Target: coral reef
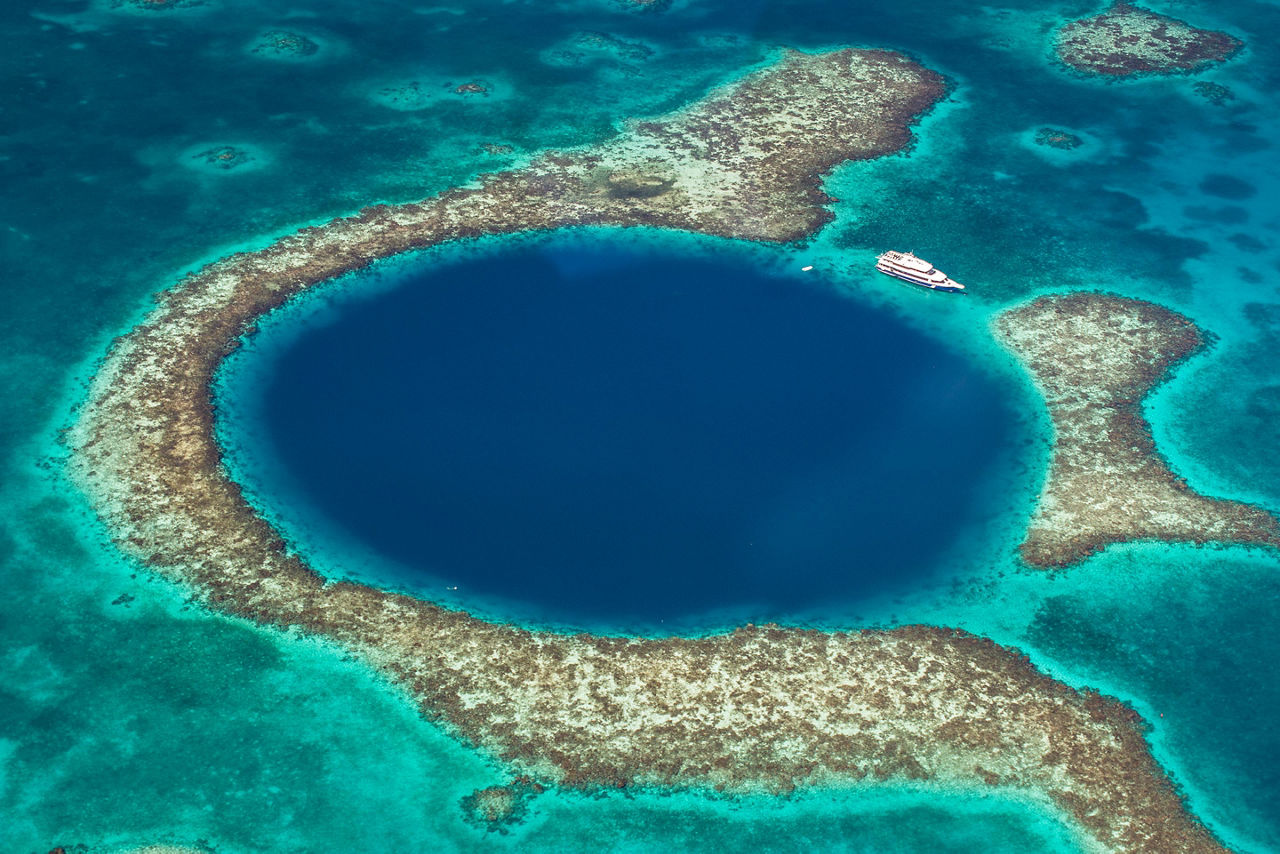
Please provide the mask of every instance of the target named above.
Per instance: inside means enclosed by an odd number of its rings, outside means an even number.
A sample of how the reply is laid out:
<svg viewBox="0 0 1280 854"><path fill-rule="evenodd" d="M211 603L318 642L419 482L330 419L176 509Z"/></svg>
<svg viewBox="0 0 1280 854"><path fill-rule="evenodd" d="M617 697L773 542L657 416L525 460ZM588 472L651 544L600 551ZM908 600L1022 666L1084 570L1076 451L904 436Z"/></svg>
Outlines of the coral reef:
<svg viewBox="0 0 1280 854"><path fill-rule="evenodd" d="M214 433L209 387L217 365L261 316L301 290L397 253L468 237L586 224L648 225L778 243L804 238L830 219L820 178L838 163L896 152L911 142L911 121L943 96L943 79L899 55L882 51L846 50L817 54L794 52L672 115L631 123L617 138L594 148L546 154L521 170L496 174L420 203L373 207L211 264L162 294L154 311L116 344L95 377L79 420L68 433L71 475L86 491L124 549L213 609L330 638L402 686L427 717L521 773L549 783L598 790L645 786L784 792L802 786L914 781L923 786L981 788L1055 804L1101 846L1114 852L1221 851L1221 847L1185 807L1172 783L1151 757L1139 716L1116 700L1069 687L1038 671L1020 652L963 632L922 626L840 633L748 625L731 633L701 638L627 638L560 634L486 622L429 602L355 583L325 583L250 506L224 471ZM510 798L493 791L469 802L481 816L503 816Z"/></svg>
<svg viewBox="0 0 1280 854"><path fill-rule="evenodd" d="M581 66L598 59L607 58L626 63L644 62L654 54L654 50L643 43L628 41L604 32L585 31L574 34L557 45L543 53L543 61L555 66Z"/></svg>
<svg viewBox="0 0 1280 854"><path fill-rule="evenodd" d="M294 32L282 30L274 30L263 33L253 44L249 50L253 53L272 58L297 60L312 57L319 51L319 45L313 40L303 35Z"/></svg>
<svg viewBox="0 0 1280 854"><path fill-rule="evenodd" d="M204 0L111 0L111 8L121 10L131 11L152 12L168 11L176 9L193 7L203 5Z"/></svg>
<svg viewBox="0 0 1280 854"><path fill-rule="evenodd" d="M675 176L660 163L611 170L604 175L604 183L608 188L610 195L621 198L646 198L656 196L666 192L674 186Z"/></svg>
<svg viewBox="0 0 1280 854"><path fill-rule="evenodd" d="M488 830L505 833L507 826L517 824L523 820L530 799L544 790L542 786L526 776L521 776L505 786L495 786L477 790L462 799L461 805L465 819Z"/></svg>
<svg viewBox="0 0 1280 854"><path fill-rule="evenodd" d="M1060 29L1055 35L1055 48L1058 58L1073 69L1087 74L1120 77L1144 74L1164 74L1194 71L1213 63L1224 61L1242 48L1243 42L1226 33L1199 29L1179 20L1158 14L1124 2L1116 2L1105 13L1071 22Z"/></svg>
<svg viewBox="0 0 1280 854"><path fill-rule="evenodd" d="M191 157L201 165L221 170L230 170L244 165L254 159L253 155L244 149L229 145L212 148L199 152Z"/></svg>
<svg viewBox="0 0 1280 854"><path fill-rule="evenodd" d="M615 3L624 8L632 10L647 11L663 11L671 5L672 0L614 0Z"/></svg>
<svg viewBox="0 0 1280 854"><path fill-rule="evenodd" d="M494 97L498 87L490 80L474 78L464 80L444 81L431 85L416 81L381 88L372 94L373 100L384 106L401 111L414 111L428 108L444 97L465 100L480 100Z"/></svg>
<svg viewBox="0 0 1280 854"><path fill-rule="evenodd" d="M77 844L69 847L59 846L52 849L47 854L213 854L213 850L205 845L194 847L165 844L149 845L121 848L114 846L108 848L100 847L91 848L82 844Z"/></svg>
<svg viewBox="0 0 1280 854"><path fill-rule="evenodd" d="M412 111L427 108L436 98L436 94L417 80L404 84L385 87L377 91L373 96L376 101L384 106L403 111Z"/></svg>
<svg viewBox="0 0 1280 854"><path fill-rule="evenodd" d="M1036 133L1034 140L1036 144L1061 150L1072 150L1077 148L1084 142L1079 136L1068 131L1046 127L1039 129Z"/></svg>
<svg viewBox="0 0 1280 854"><path fill-rule="evenodd" d="M1193 92L1213 104L1219 106L1224 104L1228 101L1235 99L1235 95L1229 87L1218 83L1203 81L1198 81L1192 85Z"/></svg>
<svg viewBox="0 0 1280 854"><path fill-rule="evenodd" d="M1142 400L1176 365L1203 345L1203 336L1187 318L1150 303L1099 294L1082 293L1058 297L1045 297L1003 313L995 322L996 335L1026 366L1046 400L1055 428L1054 448L1048 478L1020 553L1029 564L1045 567L1070 565L1112 543L1139 540L1220 542L1280 545L1280 522L1259 507L1197 495L1160 458L1141 410Z"/></svg>

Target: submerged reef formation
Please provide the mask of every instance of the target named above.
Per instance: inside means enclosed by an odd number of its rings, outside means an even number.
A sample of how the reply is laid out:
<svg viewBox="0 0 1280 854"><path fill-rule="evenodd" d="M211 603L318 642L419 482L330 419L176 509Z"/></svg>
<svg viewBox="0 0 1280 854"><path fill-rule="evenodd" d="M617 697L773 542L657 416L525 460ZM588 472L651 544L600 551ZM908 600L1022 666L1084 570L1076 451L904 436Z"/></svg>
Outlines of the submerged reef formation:
<svg viewBox="0 0 1280 854"><path fill-rule="evenodd" d="M156 309L135 329L115 342L69 435L71 476L85 489L123 548L215 610L331 638L401 685L427 717L516 770L544 783L598 790L650 786L745 792L895 781L929 787L976 787L1054 804L1108 851L1209 852L1223 849L1185 807L1175 787L1150 755L1140 717L1116 700L1072 688L1040 672L1020 652L960 631L934 627L832 632L749 625L716 637L655 639L568 635L492 623L412 597L350 582L328 583L291 551L227 476L215 438L209 386L218 364L262 315L304 289L397 253L467 237L585 224L648 225L765 241L802 239L831 218L818 182L836 163L894 152L911 142L911 122L945 93L942 78L897 54L844 49L819 55L794 52L673 115L631 123L616 139L589 149L547 154L518 171L496 174L420 203L371 208L214 263L162 294ZM471 808L500 817L511 798L481 790Z"/></svg>
<svg viewBox="0 0 1280 854"><path fill-rule="evenodd" d="M1200 97L1217 106L1221 106L1227 102L1235 99L1235 94L1230 88L1222 84L1206 81L1198 81L1192 85L1193 91Z"/></svg>
<svg viewBox="0 0 1280 854"><path fill-rule="evenodd" d="M412 111L428 108L437 98L436 87L428 87L418 81L413 81L408 83L382 88L372 95L374 100L384 106L403 111Z"/></svg>
<svg viewBox="0 0 1280 854"><path fill-rule="evenodd" d="M1075 70L1088 74L1118 77L1146 74L1165 74L1194 71L1216 62L1224 61L1242 48L1244 42L1224 32L1198 29L1184 22L1123 2L1116 2L1105 13L1071 22L1060 29L1055 36L1055 50L1060 60Z"/></svg>
<svg viewBox="0 0 1280 854"><path fill-rule="evenodd" d="M522 776L505 786L495 786L477 790L462 799L461 805L465 819L488 830L506 834L508 826L520 823L524 817L529 799L545 790L542 786L527 776Z"/></svg>
<svg viewBox="0 0 1280 854"><path fill-rule="evenodd" d="M245 149L230 145L225 145L208 149L192 155L191 159L198 161L199 165L219 170L230 170L246 164L254 160L253 155Z"/></svg>
<svg viewBox="0 0 1280 854"><path fill-rule="evenodd" d="M275 59L297 60L310 58L319 52L320 46L315 41L299 33L283 30L273 30L262 33L249 49L252 53Z"/></svg>
<svg viewBox="0 0 1280 854"><path fill-rule="evenodd" d="M1077 148L1084 142L1079 136L1068 131L1054 128L1045 127L1038 130L1035 135L1034 142L1039 145L1062 150L1072 150Z"/></svg>
<svg viewBox="0 0 1280 854"><path fill-rule="evenodd" d="M615 3L621 7L633 10L654 11L663 11L671 5L672 0L614 0Z"/></svg>
<svg viewBox="0 0 1280 854"><path fill-rule="evenodd" d="M1020 553L1029 564L1044 567L1068 565L1118 541L1155 540L1280 545L1280 522L1265 510L1242 503L1197 495L1159 456L1141 409L1143 399L1175 366L1203 345L1203 336L1187 318L1150 303L1107 295L1085 293L1041 298L1003 313L995 322L996 335L1026 365L1047 402L1056 433L1048 478Z"/></svg>
<svg viewBox="0 0 1280 854"><path fill-rule="evenodd" d="M50 850L47 854L214 854L212 849L203 845L196 847L162 844L121 848L117 846L91 848L81 843L70 847L59 846Z"/></svg>
<svg viewBox="0 0 1280 854"><path fill-rule="evenodd" d="M556 46L542 53L542 60L548 64L558 66L581 66L600 59L611 59L626 63L642 62L652 57L654 50L643 43L628 41L608 33L593 31L582 31L574 34Z"/></svg>
<svg viewBox="0 0 1280 854"><path fill-rule="evenodd" d="M476 80L471 80L456 85L449 84L452 88L453 94L466 96L473 95L482 95L487 96L491 86L485 82Z"/></svg>
<svg viewBox="0 0 1280 854"><path fill-rule="evenodd" d="M426 109L438 103L441 99L468 100L476 98L489 98L494 96L499 87L491 80L475 78L462 80L444 81L431 85L416 81L382 88L371 94L373 100L383 106L402 111L413 111Z"/></svg>
<svg viewBox="0 0 1280 854"><path fill-rule="evenodd" d="M205 0L111 0L111 8L116 9L141 10L146 12L165 11L202 5Z"/></svg>

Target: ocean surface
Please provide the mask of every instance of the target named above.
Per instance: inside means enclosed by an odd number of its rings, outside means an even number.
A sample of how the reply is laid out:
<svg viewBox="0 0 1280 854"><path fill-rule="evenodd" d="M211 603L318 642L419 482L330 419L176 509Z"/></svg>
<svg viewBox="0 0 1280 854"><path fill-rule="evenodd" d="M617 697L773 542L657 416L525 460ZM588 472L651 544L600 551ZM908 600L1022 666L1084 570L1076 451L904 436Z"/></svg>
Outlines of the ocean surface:
<svg viewBox="0 0 1280 854"><path fill-rule="evenodd" d="M913 589L977 518L999 509L993 499L1031 431L1010 404L1012 382L1001 385L940 339L912 329L889 312L843 297L816 276L762 270L745 260L641 248L620 251L607 230L591 241L569 240L401 272L377 298L349 297L316 312L285 312L232 362L217 409L235 421L222 431L239 480L317 562L339 576L345 563L384 565L377 582L447 597L474 612L493 609L495 618L558 622L583 628L677 624L710 628L730 620L763 622L819 610L830 615L890 590Z"/></svg>
<svg viewBox="0 0 1280 854"><path fill-rule="evenodd" d="M204 844L223 854L384 850L1016 852L1076 850L1070 831L1032 805L939 792L808 792L784 800L654 792L604 797L548 792L508 834L487 833L462 821L461 797L505 779L505 770L426 723L395 692L336 649L192 608L186 592L125 561L64 474L60 431L72 421L98 359L147 311L152 296L204 262L376 201L413 201L553 148L607 140L625 118L670 111L792 47L876 46L900 50L946 75L954 87L907 154L839 168L826 183L836 220L804 245L765 247L634 230L580 232L443 247L338 281L272 317L220 378L219 419L231 466L261 506L318 565L522 622L652 632L660 619L697 633L729 627L748 613L830 628L922 622L963 627L1020 648L1055 677L1123 697L1152 722L1152 747L1199 815L1236 850L1280 852L1280 680L1280 557L1267 551L1147 544L1115 548L1053 576L1021 568L1014 553L1045 472L1048 421L1025 377L987 334L991 315L1034 294L1089 288L1154 300L1191 316L1214 340L1148 402L1158 448L1195 489L1280 510L1280 213L1279 4L1257 0L1168 0L1149 7L1245 39L1239 58L1194 76L1101 83L1063 73L1050 59L1051 30L1098 7L1087 3L859 3L680 0L643 12L616 1L409 3L318 0L282 6L225 0L147 10L127 0L43 0L0 7L0 288L0 579L0 850L27 853L80 844L98 852L151 843ZM574 324L528 366L551 380L583 368L567 349L606 337L609 306L626 306L627 323L656 323L676 286L701 313L672 319L686 353L756 330L770 314L828 330L819 336L778 328L777 351L814 347L799 376L732 375L750 348L694 359L701 383L684 398L720 418L730 393L793 387L836 414L782 427L795 447L772 447L762 465L782 476L816 465L821 430L868 424L859 413L909 420L880 463L898 473L914 453L955 464L946 479L918 481L898 503L958 502L964 524L915 517L925 534L901 552L887 545L865 567L885 588L822 572L798 584L757 586L749 600L717 597L709 575L689 595L639 566L613 576L646 594L644 609L617 609L600 587L559 609L546 596L567 543L557 534L541 567L484 561L467 577L405 523L370 531L325 502L324 471L271 433L326 400L303 384L287 388L296 407L273 413L262 389L351 363L368 372L324 429L374 436L360 396L385 388L396 418L414 420L455 374L420 370L427 360L470 347L469 372L498 351L456 327L423 337L442 305L489 323L521 293L509 272L522 258L562 267L540 290L541 327L507 327L530 345L555 322ZM918 291L870 271L876 253L913 248L970 287L965 299ZM878 353L929 400L906 399L879 373L854 377L822 356L821 343ZM929 427L915 418L957 419L974 433L961 451L905 440ZM1067 152L1035 144L1041 127L1074 132L1083 144ZM635 259L603 283L582 272L603 257ZM961 401L938 400L926 382L968 381ZM1212 104L1193 87L1204 80L1228 87L1232 98ZM424 463L418 449L393 444L375 450ZM481 80L488 95L455 98L454 87ZM908 370L935 359L947 380ZM620 525L646 505L633 489ZM482 526L496 509L479 505L467 524ZM837 548L814 555L827 568L843 561ZM855 441L847 464L869 475ZM683 450L668 435L660 463ZM500 385L453 389L496 395ZM456 487L481 487L455 469Z"/></svg>

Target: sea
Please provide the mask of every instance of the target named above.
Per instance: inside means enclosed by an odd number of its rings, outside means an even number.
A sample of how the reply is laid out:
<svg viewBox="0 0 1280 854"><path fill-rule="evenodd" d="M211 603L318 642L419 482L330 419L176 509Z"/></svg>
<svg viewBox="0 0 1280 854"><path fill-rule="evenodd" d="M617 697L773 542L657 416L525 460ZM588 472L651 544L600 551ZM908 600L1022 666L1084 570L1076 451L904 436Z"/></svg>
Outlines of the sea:
<svg viewBox="0 0 1280 854"><path fill-rule="evenodd" d="M678 0L641 6L617 0L414 2L22 0L0 5L0 394L0 850L118 852L156 843L227 854L385 851L620 851L1063 852L1084 850L1070 827L1035 803L939 789L809 790L785 798L652 790L610 795L552 790L533 800L523 822L495 830L466 822L460 800L512 772L421 718L400 693L339 648L205 611L183 590L125 559L66 474L63 438L110 343L146 316L156 294L202 264L377 202L413 202L555 149L607 141L627 119L670 112L796 48L878 47L901 51L947 77L951 87L903 154L841 166L825 181L835 219L807 241L777 246L642 229L590 229L469 241L390 260L318 288L271 315L218 373L214 403L227 466L251 500L321 572L412 593L489 618L559 631L704 635L752 620L834 630L922 623L959 627L1020 649L1055 678L1122 698L1149 720L1151 749L1205 823L1235 851L1280 851L1280 678L1280 554L1252 548L1145 543L1114 547L1060 573L1028 570L1015 555L1047 470L1051 425L1029 378L989 334L992 316L1035 295L1089 289L1155 301L1191 317L1211 340L1144 404L1161 454L1195 490L1280 510L1280 215L1279 4L1265 0L1162 0L1147 7L1245 40L1237 58L1193 75L1102 82L1067 72L1052 59L1052 31L1101 7L1087 2L870 2ZM876 254L913 248L969 287L965 297L923 291L873 272ZM1063 150L1040 142L1064 133L1079 143Z"/></svg>

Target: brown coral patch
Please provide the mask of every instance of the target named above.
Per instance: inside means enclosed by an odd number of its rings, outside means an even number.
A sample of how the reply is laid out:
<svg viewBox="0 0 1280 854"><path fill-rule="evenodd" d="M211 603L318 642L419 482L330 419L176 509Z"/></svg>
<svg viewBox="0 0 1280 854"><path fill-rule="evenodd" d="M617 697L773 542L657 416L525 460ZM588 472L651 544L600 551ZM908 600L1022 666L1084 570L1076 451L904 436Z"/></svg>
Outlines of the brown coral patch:
<svg viewBox="0 0 1280 854"><path fill-rule="evenodd" d="M1034 138L1035 144L1062 150L1074 150L1082 145L1083 140L1077 135L1065 130L1045 127L1038 130Z"/></svg>
<svg viewBox="0 0 1280 854"><path fill-rule="evenodd" d="M1205 344L1202 333L1185 317L1150 303L1100 294L1080 293L1067 296L1045 297L1004 313L994 323L998 337L1026 366L1046 400L1056 433L1048 478L1020 553L1031 566L1063 566L1080 560L1111 543L1150 540L1280 545L1280 523L1269 513L1251 505L1201 496L1171 471L1157 451L1141 409L1143 399L1175 366Z"/></svg>
<svg viewBox="0 0 1280 854"><path fill-rule="evenodd" d="M1222 84L1205 81L1197 81L1192 88L1197 95L1215 106L1220 106L1235 99L1235 94L1230 88Z"/></svg>
<svg viewBox="0 0 1280 854"><path fill-rule="evenodd" d="M495 786L477 790L462 798L460 805L466 820L487 830L506 834L507 827L521 822L527 811L529 800L543 791L543 787L527 776L521 776L504 786Z"/></svg>
<svg viewBox="0 0 1280 854"><path fill-rule="evenodd" d="M1058 58L1073 69L1087 74L1113 77L1188 72L1228 59L1243 47L1243 42L1227 33L1196 28L1184 22L1123 2L1115 2L1106 13L1070 22L1060 29L1055 36L1055 48Z"/></svg>

